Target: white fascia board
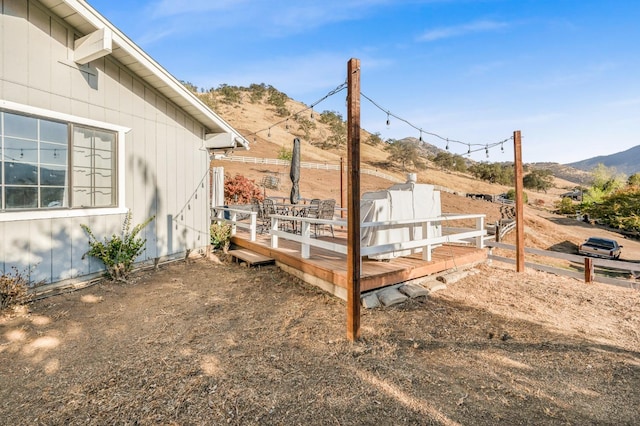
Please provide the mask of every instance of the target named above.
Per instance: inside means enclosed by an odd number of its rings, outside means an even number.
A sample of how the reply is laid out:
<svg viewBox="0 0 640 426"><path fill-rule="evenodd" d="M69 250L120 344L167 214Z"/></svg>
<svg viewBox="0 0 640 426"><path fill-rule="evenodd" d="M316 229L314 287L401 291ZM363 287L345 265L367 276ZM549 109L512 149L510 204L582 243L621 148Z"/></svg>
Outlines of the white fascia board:
<svg viewBox="0 0 640 426"><path fill-rule="evenodd" d="M167 86L181 97L186 100L203 115L204 120L197 120L212 131L219 129L243 140L241 144L247 150L249 146L249 142L230 125L216 114L166 70L148 55L132 41L105 18L94 9L84 0L63 0L63 2L75 11L89 23L97 29L108 27L113 32L113 42L119 46L130 55L142 66L147 69L155 75Z"/></svg>

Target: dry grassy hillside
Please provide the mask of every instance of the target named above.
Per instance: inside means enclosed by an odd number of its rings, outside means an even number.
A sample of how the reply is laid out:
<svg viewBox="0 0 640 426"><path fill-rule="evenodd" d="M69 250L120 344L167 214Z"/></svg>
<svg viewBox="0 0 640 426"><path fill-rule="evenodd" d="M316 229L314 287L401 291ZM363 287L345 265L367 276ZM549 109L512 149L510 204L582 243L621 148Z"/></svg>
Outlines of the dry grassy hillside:
<svg viewBox="0 0 640 426"><path fill-rule="evenodd" d="M313 143L325 139L330 133L328 126L314 119L315 128L307 139L295 120L286 120L276 114L275 109L263 101L254 103L250 102L248 93L242 93L242 102L238 104L228 104L216 102L215 111L251 141L251 151L235 151L234 156L240 156L276 159L283 148L290 150L295 137L301 138L301 161L308 162L325 163L339 165L342 157L346 165L346 147L340 150L320 148ZM466 174L441 170L428 161L426 170L402 170L396 166L387 165L387 154L381 145L374 146L364 143L369 137L369 133L363 130L361 148L361 168L379 171L403 180L408 172L417 174L418 182L440 185L460 193L481 193L498 194L507 191L509 187L478 180ZM229 175L241 174L259 183L266 174L279 176L282 184L279 190L266 190L271 195L286 195L290 192L289 168L282 166L249 165L220 160L216 162L215 166L223 166ZM330 197L339 199L340 180L336 172L326 172L302 170L301 189L303 197ZM551 208L559 195L576 185L571 182L559 179L554 187L546 193L529 193L529 201ZM362 174L362 192L389 187L392 182ZM286 105L288 110L293 114L309 108L304 104L288 99ZM306 110L303 114L310 117L310 111Z"/></svg>
<svg viewBox="0 0 640 426"><path fill-rule="evenodd" d="M311 143L293 121L289 123L289 129L285 128L287 123L264 103L252 103L247 100L238 105L218 104L215 111L252 142L250 151L236 151L234 155L239 156L276 159L281 148L291 149L293 137L301 138L302 161L338 165L343 157L346 164L346 148L339 150L322 149ZM560 194L576 186L573 182L555 177L555 185L546 193L527 191L530 205L525 210L525 240L528 247L572 252L581 241L593 234L619 238L623 237L608 230L601 229L550 213ZM426 170L408 170L404 172L397 167L382 167L388 157L382 146L373 146L361 143L361 168L375 170L405 180L407 172L417 172L418 182L444 186L458 193L479 193L498 194L507 191L508 187L478 180L465 174L440 170L428 162ZM279 189L266 189L266 195L288 196L291 188L288 166L254 164L217 160L213 165L224 167L225 173L231 176L240 174L259 183L265 175L280 177ZM338 171L327 171L302 168L301 172L300 189L303 198L334 198L340 201L340 177ZM502 215L498 204L468 198L442 192L442 212L457 213L485 213L488 224L498 220ZM361 174L361 192L383 189L393 185L391 181L369 175ZM625 259L640 259L640 244L634 241L625 241ZM309 140L316 141L326 137L330 132L326 125L315 120L316 129L312 131ZM308 106L288 99L287 108L293 113L304 110ZM362 141L368 140L368 133L363 130Z"/></svg>

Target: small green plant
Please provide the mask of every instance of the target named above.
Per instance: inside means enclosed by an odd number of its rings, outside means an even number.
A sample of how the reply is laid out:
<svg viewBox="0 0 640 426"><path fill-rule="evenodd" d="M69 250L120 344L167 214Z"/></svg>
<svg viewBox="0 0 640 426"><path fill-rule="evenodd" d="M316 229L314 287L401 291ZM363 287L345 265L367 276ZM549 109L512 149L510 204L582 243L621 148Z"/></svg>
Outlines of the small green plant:
<svg viewBox="0 0 640 426"><path fill-rule="evenodd" d="M28 280L25 276L25 272L20 272L17 268L12 267L10 272L2 273L0 276L0 311L13 306L22 305L30 301L30 295L28 292Z"/></svg>
<svg viewBox="0 0 640 426"><path fill-rule="evenodd" d="M137 225L131 229L131 212L129 211L125 217L122 228L122 235L113 234L110 238L105 237L103 241L98 240L88 226L84 224L80 225L84 231L88 234L90 250L82 257L88 255L100 259L106 266L106 276L115 281L126 281L129 274L133 268L133 262L143 252L146 241L138 236L142 229L148 225L156 216L152 216L142 223Z"/></svg>
<svg viewBox="0 0 640 426"><path fill-rule="evenodd" d="M222 249L226 253L230 245L232 226L228 223L221 222L212 224L210 228L211 238L211 244L214 249Z"/></svg>

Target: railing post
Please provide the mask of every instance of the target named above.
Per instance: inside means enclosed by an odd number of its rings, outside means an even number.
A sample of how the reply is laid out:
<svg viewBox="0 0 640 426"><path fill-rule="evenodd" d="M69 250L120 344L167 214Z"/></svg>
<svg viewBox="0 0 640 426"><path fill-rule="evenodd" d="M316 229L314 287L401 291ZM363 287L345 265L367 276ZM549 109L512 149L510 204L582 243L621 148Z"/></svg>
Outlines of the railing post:
<svg viewBox="0 0 640 426"><path fill-rule="evenodd" d="M274 248L278 248L278 235L276 235L276 233L278 229L278 218L272 216L271 221L271 232L272 230L271 234L271 247Z"/></svg>
<svg viewBox="0 0 640 426"><path fill-rule="evenodd" d="M594 268L593 259L585 256L584 261L584 267L585 283L592 283L594 280Z"/></svg>
<svg viewBox="0 0 640 426"><path fill-rule="evenodd" d="M431 246L428 242L431 237L430 232L430 227L431 221L427 221L422 223L422 232L424 237L427 241L427 244L424 246L423 251L423 257L422 255L423 260L427 261L431 261L432 256L431 255Z"/></svg>
<svg viewBox="0 0 640 426"><path fill-rule="evenodd" d="M476 218L476 229L481 232L484 228L484 216L479 216L481 217ZM481 249L484 248L484 240L482 235L476 237L476 247Z"/></svg>
<svg viewBox="0 0 640 426"><path fill-rule="evenodd" d="M232 212L231 219L232 228L231 229L231 235L234 236L236 235L236 228L237 214L236 212Z"/></svg>
<svg viewBox="0 0 640 426"><path fill-rule="evenodd" d="M301 257L304 259L310 259L310 245L304 241L310 238L310 226L309 222L303 220L301 223L301 237L303 238L303 242L301 244Z"/></svg>
<svg viewBox="0 0 640 426"><path fill-rule="evenodd" d="M255 242L256 240L257 226L257 212L251 212L250 217L250 240L251 242Z"/></svg>

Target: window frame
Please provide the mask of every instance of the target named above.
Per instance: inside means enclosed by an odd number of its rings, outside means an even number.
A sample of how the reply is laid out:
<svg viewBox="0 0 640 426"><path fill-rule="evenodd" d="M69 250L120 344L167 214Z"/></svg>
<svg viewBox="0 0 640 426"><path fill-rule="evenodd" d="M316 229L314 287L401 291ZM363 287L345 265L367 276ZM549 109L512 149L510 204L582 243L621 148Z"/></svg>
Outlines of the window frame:
<svg viewBox="0 0 640 426"><path fill-rule="evenodd" d="M7 222L11 221L56 218L85 217L99 215L113 215L126 213L125 202L125 152L126 134L132 129L118 125L35 107L4 100L0 100L0 108L6 112L34 116L47 120L58 121L89 128L116 133L116 145L114 154L116 158L115 164L117 177L115 185L116 197L115 207L76 207L20 209L15 209L0 211L0 222ZM71 172L73 165L69 164L68 172ZM70 156L72 146L68 146Z"/></svg>

